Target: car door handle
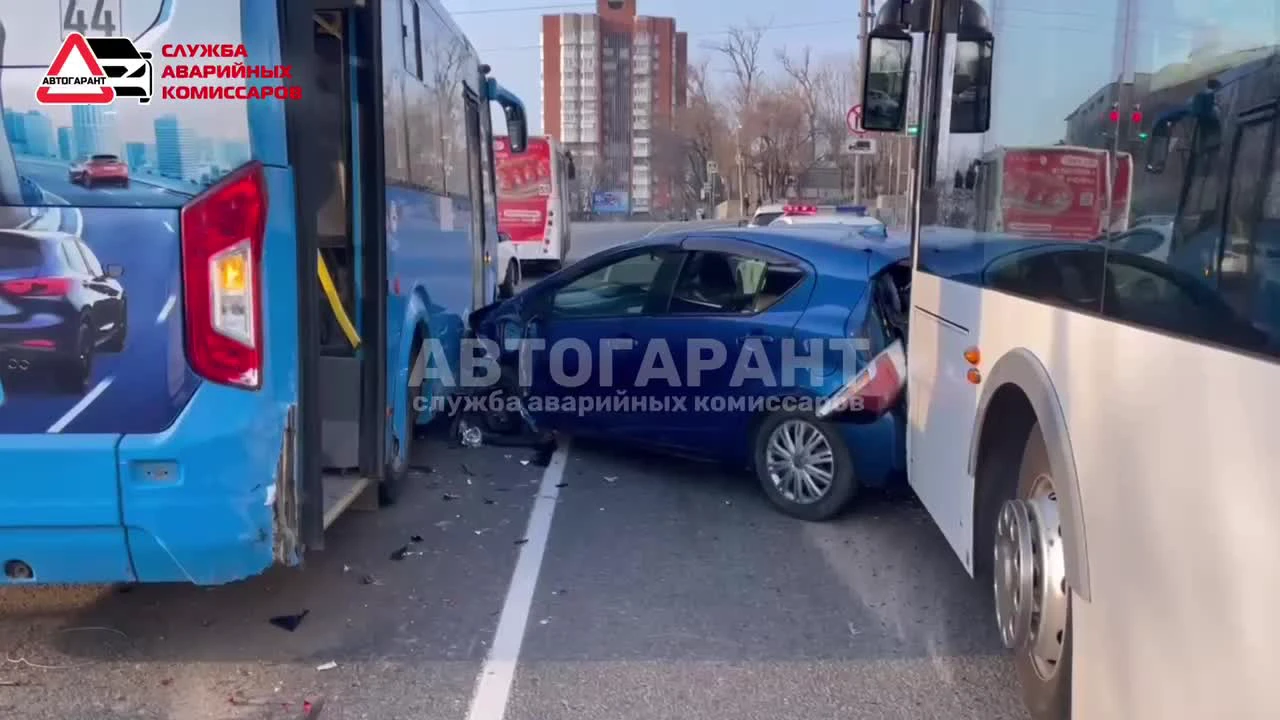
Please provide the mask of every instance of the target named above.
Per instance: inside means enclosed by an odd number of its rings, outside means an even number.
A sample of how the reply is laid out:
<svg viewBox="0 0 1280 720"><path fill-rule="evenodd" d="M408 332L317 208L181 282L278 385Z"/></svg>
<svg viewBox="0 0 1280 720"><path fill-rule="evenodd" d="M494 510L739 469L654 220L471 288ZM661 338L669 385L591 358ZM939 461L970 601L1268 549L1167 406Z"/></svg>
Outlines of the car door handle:
<svg viewBox="0 0 1280 720"><path fill-rule="evenodd" d="M752 339L764 344L771 344L776 341L776 337L760 333L751 333L751 334L740 336L737 340L738 344L743 345Z"/></svg>

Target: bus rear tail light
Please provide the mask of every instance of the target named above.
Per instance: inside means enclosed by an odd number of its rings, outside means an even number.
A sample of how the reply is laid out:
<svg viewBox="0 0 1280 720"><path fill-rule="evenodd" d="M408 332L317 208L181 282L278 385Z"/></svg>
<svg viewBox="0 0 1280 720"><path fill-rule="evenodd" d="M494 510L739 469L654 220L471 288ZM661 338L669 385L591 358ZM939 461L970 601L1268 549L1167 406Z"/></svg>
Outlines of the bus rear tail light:
<svg viewBox="0 0 1280 720"><path fill-rule="evenodd" d="M253 162L225 178L181 209L182 267L187 357L195 373L213 382L249 389L261 387L263 362L261 265L268 203L263 167Z"/></svg>
<svg viewBox="0 0 1280 720"><path fill-rule="evenodd" d="M906 356L900 340L892 343L884 350L871 359L867 366L835 393L822 403L816 414L820 419L845 412L870 413L877 416L889 411L899 399L906 385Z"/></svg>

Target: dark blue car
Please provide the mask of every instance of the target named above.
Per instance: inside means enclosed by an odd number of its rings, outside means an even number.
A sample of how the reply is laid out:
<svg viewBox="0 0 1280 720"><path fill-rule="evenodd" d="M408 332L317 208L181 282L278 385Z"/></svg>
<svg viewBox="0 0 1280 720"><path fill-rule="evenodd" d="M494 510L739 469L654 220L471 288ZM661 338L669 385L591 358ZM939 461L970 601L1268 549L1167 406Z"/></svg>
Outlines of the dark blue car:
<svg viewBox="0 0 1280 720"><path fill-rule="evenodd" d="M861 236L854 227L809 227L798 228L724 229L654 237L606 250L548 277L513 298L476 313L477 333L498 343L505 366L520 369L525 407L540 428L581 436L598 436L753 469L770 500L785 513L808 520L825 520L842 512L861 487L883 486L904 470L905 416L897 402L901 381L885 390L878 407L874 402L828 414L817 408L869 373L867 364L895 341L906 338L907 245L889 238Z"/></svg>
<svg viewBox="0 0 1280 720"><path fill-rule="evenodd" d="M81 393L87 391L96 352L118 352L123 349L127 333L126 295L119 281L123 268L113 265L103 266L91 250L75 236L66 233L0 230L0 370L10 379L19 381L38 372L50 376L58 392ZM6 383L11 391L18 389L22 382Z"/></svg>

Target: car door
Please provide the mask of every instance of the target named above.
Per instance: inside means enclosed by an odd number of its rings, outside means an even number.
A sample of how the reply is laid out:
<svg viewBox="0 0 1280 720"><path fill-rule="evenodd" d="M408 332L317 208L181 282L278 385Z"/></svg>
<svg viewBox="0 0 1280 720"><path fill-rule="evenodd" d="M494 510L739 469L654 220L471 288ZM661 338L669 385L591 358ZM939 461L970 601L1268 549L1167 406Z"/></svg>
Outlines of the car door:
<svg viewBox="0 0 1280 720"><path fill-rule="evenodd" d="M747 435L753 420L807 379L796 375L790 361L797 353L792 332L807 306L813 283L813 268L801 259L744 240L721 237L692 237L683 242L685 253L664 312L655 323L657 333L666 338L682 382L672 395L680 400L679 406L663 408L664 412L633 413L626 418L628 435L656 444L694 451L711 458L734 459L749 446ZM661 380L655 363L643 363L637 372L637 385L643 380Z"/></svg>
<svg viewBox="0 0 1280 720"><path fill-rule="evenodd" d="M666 301L679 257L679 247L675 240L668 244L653 244L586 261L550 286L537 288L525 316L525 339L534 341L522 361L531 370L526 374L529 390L526 404L539 426L572 434L607 435L626 423L623 418L633 409L626 398L636 363L634 357L655 337L654 315Z"/></svg>

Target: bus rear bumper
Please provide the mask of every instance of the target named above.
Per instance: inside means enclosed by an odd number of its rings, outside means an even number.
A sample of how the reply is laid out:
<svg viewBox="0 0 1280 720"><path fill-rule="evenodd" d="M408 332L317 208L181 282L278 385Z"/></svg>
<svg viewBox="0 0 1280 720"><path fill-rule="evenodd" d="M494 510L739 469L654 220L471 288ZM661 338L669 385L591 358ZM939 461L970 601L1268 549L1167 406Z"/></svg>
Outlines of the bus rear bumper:
<svg viewBox="0 0 1280 720"><path fill-rule="evenodd" d="M0 528L0 562L4 563L4 573L0 585L53 584L99 584L135 581L124 530L118 526L106 527L90 527Z"/></svg>

